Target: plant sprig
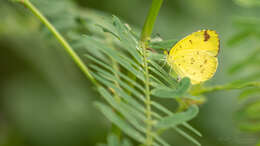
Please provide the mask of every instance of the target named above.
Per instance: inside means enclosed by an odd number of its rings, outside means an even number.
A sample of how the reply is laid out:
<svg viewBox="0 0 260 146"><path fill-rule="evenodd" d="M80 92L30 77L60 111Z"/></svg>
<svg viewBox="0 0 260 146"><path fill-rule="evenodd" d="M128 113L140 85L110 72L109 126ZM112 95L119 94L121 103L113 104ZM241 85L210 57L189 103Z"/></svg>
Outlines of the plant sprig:
<svg viewBox="0 0 260 146"><path fill-rule="evenodd" d="M90 73L88 68L87 67L83 62L79 56L77 54L72 48L70 45L60 33L56 29L46 18L30 1L31 0L15 0L15 2L19 2L29 9L47 28L51 31L54 36L60 43L78 66L89 79L95 84L97 84L96 80L94 78Z"/></svg>
<svg viewBox="0 0 260 146"><path fill-rule="evenodd" d="M152 32L153 26L163 0L153 0L152 6L150 10L144 26L142 36L145 39L138 40L129 29L118 18L114 16L111 23L108 21L109 27L102 26L104 33L108 33L115 37L111 37L110 41L105 41L101 38L95 35L91 36L80 36L76 34L75 38L79 38L75 46L84 48L88 52L84 55L89 62L85 64L63 37L32 3L28 0L23 1L19 1L28 8L41 20L59 41L84 73L96 86L99 93L107 102L109 106L99 102L95 103L102 113L126 135L138 142L147 146L157 146L161 145L170 146L165 140L161 138L161 132L159 133L156 131L164 131L168 129L173 129L196 145L200 145L198 141L185 132L182 128L186 128L199 136L202 136L197 130L190 126L187 122L196 116L198 112L196 105L189 107L187 111L181 111L177 114L169 110L163 105L153 100L151 89L170 86L174 93L180 96L184 94L190 83L189 80L184 86L178 85L177 80L161 70L160 65L154 60L150 59L151 53L147 49L147 42ZM168 78L162 82L162 78ZM114 64L113 68L109 64ZM155 96L160 98L162 96Z"/></svg>

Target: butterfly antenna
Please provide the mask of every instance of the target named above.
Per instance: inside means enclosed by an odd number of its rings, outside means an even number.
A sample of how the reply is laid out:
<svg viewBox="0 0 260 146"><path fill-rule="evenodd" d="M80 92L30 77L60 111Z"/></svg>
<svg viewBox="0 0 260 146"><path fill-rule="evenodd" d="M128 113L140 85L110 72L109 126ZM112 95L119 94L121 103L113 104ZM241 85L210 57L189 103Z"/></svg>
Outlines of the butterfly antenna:
<svg viewBox="0 0 260 146"><path fill-rule="evenodd" d="M164 51L165 57L162 59L160 59L164 62L161 68L164 68L167 63L168 51Z"/></svg>

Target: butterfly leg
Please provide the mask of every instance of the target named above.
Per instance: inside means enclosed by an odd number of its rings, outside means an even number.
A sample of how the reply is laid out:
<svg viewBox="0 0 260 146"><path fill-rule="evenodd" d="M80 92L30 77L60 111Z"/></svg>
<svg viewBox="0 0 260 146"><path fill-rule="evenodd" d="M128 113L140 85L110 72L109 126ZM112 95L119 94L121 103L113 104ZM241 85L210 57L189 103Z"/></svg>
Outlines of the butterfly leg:
<svg viewBox="0 0 260 146"><path fill-rule="evenodd" d="M181 81L181 77L179 75L177 78L178 83L179 82Z"/></svg>

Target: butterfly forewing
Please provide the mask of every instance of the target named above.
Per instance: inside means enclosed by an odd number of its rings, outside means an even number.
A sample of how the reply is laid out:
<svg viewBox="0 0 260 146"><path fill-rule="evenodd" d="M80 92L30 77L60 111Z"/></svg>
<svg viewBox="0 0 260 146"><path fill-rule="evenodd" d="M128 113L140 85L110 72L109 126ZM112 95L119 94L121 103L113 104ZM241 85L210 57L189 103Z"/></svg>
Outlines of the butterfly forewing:
<svg viewBox="0 0 260 146"><path fill-rule="evenodd" d="M217 57L219 50L219 40L218 36L216 32L211 30L202 30L204 31L199 31L191 34L180 41L171 49L169 54L168 57L168 63L172 66L175 71L181 78L185 77L189 77L191 80L192 84L196 84L207 80L211 78L215 73L218 65L218 61Z"/></svg>

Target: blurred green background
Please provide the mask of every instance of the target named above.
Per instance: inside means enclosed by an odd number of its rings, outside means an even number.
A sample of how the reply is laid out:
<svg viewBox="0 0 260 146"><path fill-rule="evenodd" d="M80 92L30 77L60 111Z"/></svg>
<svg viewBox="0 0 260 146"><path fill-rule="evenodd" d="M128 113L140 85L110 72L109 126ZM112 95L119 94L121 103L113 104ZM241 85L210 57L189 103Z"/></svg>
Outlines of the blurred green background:
<svg viewBox="0 0 260 146"><path fill-rule="evenodd" d="M20 5L6 0L0 0L0 7L0 126L0 146L93 146L100 142L105 142L108 130L111 125L93 105L93 101L97 100L101 100L91 83L87 80L71 59L55 39L46 39L46 33L43 33L43 29L38 20L30 12ZM232 22L238 17L259 17L260 11L259 7L253 6L246 0L165 0L156 23L154 33L158 33L163 39L171 39L175 38L180 39L192 32L202 29L214 29L219 33L221 42L221 49L219 57L220 63L218 70L215 76L208 84L223 84L239 77L242 73L236 76L231 76L226 72L231 65L244 58L259 44L257 40L252 37L240 45L230 46L227 45L227 41L236 31ZM235 125L233 115L239 106L236 97L237 91L217 92L207 95L207 102L201 106L199 115L190 123L203 134L202 138L197 137L203 146L253 146L257 141L257 135L248 133L241 132ZM137 28L141 28L143 24L151 2L150 0L75 0L76 6L85 9L95 9L110 14L114 14L123 19L133 27ZM189 146L193 144L172 131L167 134L169 142L177 146Z"/></svg>

